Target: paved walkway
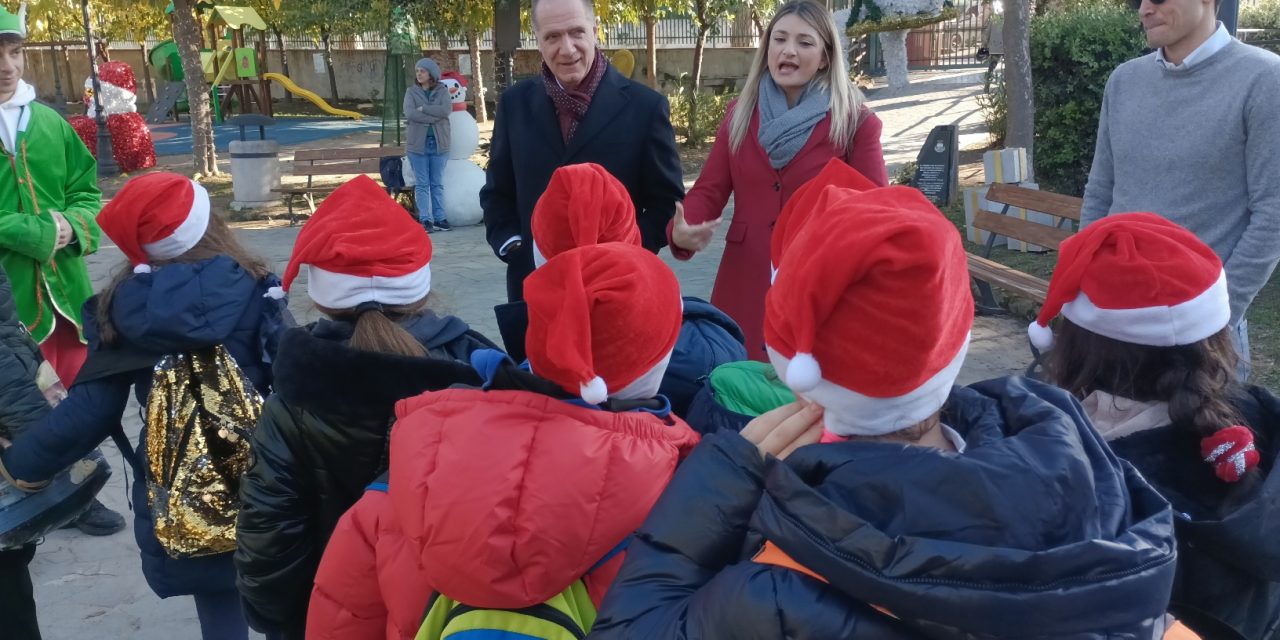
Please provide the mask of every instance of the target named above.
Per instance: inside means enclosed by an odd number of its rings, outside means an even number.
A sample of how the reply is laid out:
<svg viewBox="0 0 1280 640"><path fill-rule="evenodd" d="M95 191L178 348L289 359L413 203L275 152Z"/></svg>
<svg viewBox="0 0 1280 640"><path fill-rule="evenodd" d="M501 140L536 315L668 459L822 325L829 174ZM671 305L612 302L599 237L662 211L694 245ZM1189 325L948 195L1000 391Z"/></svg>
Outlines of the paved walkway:
<svg viewBox="0 0 1280 640"><path fill-rule="evenodd" d="M53 532L44 543L32 564L45 637L51 640L81 637L90 629L97 637L146 640L184 640L200 638L194 608L190 598L156 599L143 581L131 530L106 538L92 538L66 531ZM434 235L433 280L436 310L456 314L490 337L498 339L491 307L505 300L504 267L491 253L478 226ZM890 97L874 90L869 97L885 122L885 154L892 166L912 159L933 124L960 123L963 132L975 126L974 86L948 84L956 73L931 77L928 86ZM977 318L971 349L960 378L963 383L1019 371L1028 361L1023 323L1007 318ZM662 254L679 276L685 294L709 298L724 241L722 232L710 250L688 262L678 262ZM269 259L281 273L299 229L265 224L241 228L238 233L250 249ZM110 441L102 446L116 471L101 497L106 504L127 514L125 480L127 470ZM100 288L122 264L122 253L111 245L88 259L96 288ZM301 323L318 317L306 295L305 280L296 284L289 308ZM126 414L126 432L136 439L140 424L135 406Z"/></svg>

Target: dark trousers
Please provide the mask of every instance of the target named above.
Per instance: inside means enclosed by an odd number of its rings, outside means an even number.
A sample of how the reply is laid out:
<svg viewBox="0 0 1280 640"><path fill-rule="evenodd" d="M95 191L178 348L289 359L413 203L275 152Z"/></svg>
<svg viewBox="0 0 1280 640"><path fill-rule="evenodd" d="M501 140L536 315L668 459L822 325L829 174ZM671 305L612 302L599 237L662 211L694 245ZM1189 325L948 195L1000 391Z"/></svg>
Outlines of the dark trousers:
<svg viewBox="0 0 1280 640"><path fill-rule="evenodd" d="M515 302L523 300L523 280L534 271L533 255L530 242L526 241L519 249L512 250L507 257L507 269L506 278L508 298L508 302Z"/></svg>
<svg viewBox="0 0 1280 640"><path fill-rule="evenodd" d="M202 636L202 640L248 640L248 625L245 618L238 591L200 594L194 596Z"/></svg>
<svg viewBox="0 0 1280 640"><path fill-rule="evenodd" d="M0 624L5 630L2 635L9 640L41 640L33 591L33 586L28 567L35 553L35 545L27 545L18 549L0 551Z"/></svg>

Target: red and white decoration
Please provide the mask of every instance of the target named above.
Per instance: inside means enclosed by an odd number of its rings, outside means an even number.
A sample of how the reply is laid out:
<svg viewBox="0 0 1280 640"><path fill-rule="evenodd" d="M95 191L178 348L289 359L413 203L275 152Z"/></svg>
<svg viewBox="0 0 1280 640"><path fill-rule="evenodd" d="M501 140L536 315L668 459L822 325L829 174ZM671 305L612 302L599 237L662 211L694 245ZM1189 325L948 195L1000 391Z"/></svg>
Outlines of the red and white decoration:
<svg viewBox="0 0 1280 640"><path fill-rule="evenodd" d="M546 189L535 204L531 221L535 267L540 267L550 258L577 247L608 242L622 242L641 247L642 241L637 224L634 205L625 187L603 167L592 162L559 167L553 174Z"/></svg>
<svg viewBox="0 0 1280 640"><path fill-rule="evenodd" d="M884 435L913 426L933 416L944 405L967 352L973 319L973 303L964 248L955 227L918 191L908 187L888 187L862 192L830 186L824 209L810 216L815 222L802 227L783 253L776 280L766 296L765 343L775 369L795 393L824 407L824 427L835 437Z"/></svg>
<svg viewBox="0 0 1280 640"><path fill-rule="evenodd" d="M341 186L325 199L299 233L280 288L268 292L271 297L283 297L300 273L306 272L308 294L316 304L331 309L346 310L368 302L386 305L405 305L418 302L428 295L431 284L430 262L432 247L429 234L371 178L361 175Z"/></svg>
<svg viewBox="0 0 1280 640"><path fill-rule="evenodd" d="M147 273L151 271L150 261L172 259L182 255L195 246L203 237L208 227L210 214L210 199L204 187L184 176L165 172L157 172L131 179L101 211L96 219L99 225L129 260L135 273Z"/></svg>
<svg viewBox="0 0 1280 640"><path fill-rule="evenodd" d="M524 293L528 307L527 354L532 371L592 404L604 403L609 397L636 399L654 396L680 332L683 306L676 276L659 257L638 246L617 242L580 247L555 256L525 280Z"/></svg>
<svg viewBox="0 0 1280 640"><path fill-rule="evenodd" d="M441 81L449 90L453 110L449 117L451 139L448 162L443 173L445 208L448 219L453 225L468 225L477 224L482 220L483 212L480 207L479 193L485 182L484 170L469 159L479 147L479 129L475 118L466 110L467 84L466 77L451 71L442 74Z"/></svg>
<svg viewBox="0 0 1280 640"><path fill-rule="evenodd" d="M1238 424L1219 430L1212 435L1201 440L1201 454L1205 462L1213 466L1216 476L1224 482L1233 483L1243 478L1248 471L1256 467L1260 461L1260 455L1255 446L1253 432L1247 427Z"/></svg>
<svg viewBox="0 0 1280 640"><path fill-rule="evenodd" d="M153 167L156 163L155 150L150 131L141 115L136 112L137 84L133 70L128 64L120 61L112 61L101 64L98 69L101 92L99 96L112 138L113 156L122 172L129 173L139 169ZM86 78L84 99L87 106L87 116L73 116L69 121L93 155L97 157L97 132L96 115L92 78Z"/></svg>
<svg viewBox="0 0 1280 640"><path fill-rule="evenodd" d="M1192 233L1154 213L1128 213L1109 216L1092 224L1063 243L1046 299L1037 320L1029 326L1029 338L1038 349L1045 350L1052 347L1053 335L1048 323L1059 313L1086 330L1126 343L1154 346L1189 345L1209 337L1226 327L1231 315L1225 272L1218 256Z"/></svg>

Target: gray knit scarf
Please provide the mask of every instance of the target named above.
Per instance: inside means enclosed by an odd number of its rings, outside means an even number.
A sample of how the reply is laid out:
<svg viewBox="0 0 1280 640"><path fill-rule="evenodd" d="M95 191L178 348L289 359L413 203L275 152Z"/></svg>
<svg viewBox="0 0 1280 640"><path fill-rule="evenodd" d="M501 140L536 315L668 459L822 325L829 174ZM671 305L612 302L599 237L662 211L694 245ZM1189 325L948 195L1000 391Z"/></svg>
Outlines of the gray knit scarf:
<svg viewBox="0 0 1280 640"><path fill-rule="evenodd" d="M788 107L786 95L775 83L770 75L765 73L761 81L758 101L759 119L759 141L769 157L770 164L775 169L780 169L788 164L806 143L814 128L828 113L830 106L829 92L816 81L811 81L794 107Z"/></svg>

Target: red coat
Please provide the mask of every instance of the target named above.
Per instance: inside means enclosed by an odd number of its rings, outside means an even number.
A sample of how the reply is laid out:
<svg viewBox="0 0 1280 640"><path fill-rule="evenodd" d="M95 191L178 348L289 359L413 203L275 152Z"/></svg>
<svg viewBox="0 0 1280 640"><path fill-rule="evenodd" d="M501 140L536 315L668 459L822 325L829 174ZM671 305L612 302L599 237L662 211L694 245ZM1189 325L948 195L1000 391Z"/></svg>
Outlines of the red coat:
<svg viewBox="0 0 1280 640"><path fill-rule="evenodd" d="M696 444L699 436L675 416L665 419L646 412L618 413L589 409L532 392L457 389L425 394L399 402L392 436L388 492L370 491L340 520L317 571L307 622L308 639L413 639L433 590L474 607L521 608L543 602L567 588L640 526L682 459ZM597 607L621 565L620 554L586 576L587 587Z"/></svg>
<svg viewBox="0 0 1280 640"><path fill-rule="evenodd" d="M748 357L767 362L763 341L764 299L770 283L769 248L772 228L784 204L800 186L817 175L830 159L841 155L829 140L830 116L816 126L805 145L786 167L774 171L758 138L759 114L753 116L748 133L737 153L730 153L729 126L736 103L730 106L702 171L683 203L686 220L692 224L720 218L730 194L734 195L735 206L712 296L712 304L733 318L745 332ZM846 161L875 184L885 186L888 181L880 140L882 121L864 105ZM670 243L673 256L684 261L691 258L693 254ZM672 227L668 225L669 242Z"/></svg>

